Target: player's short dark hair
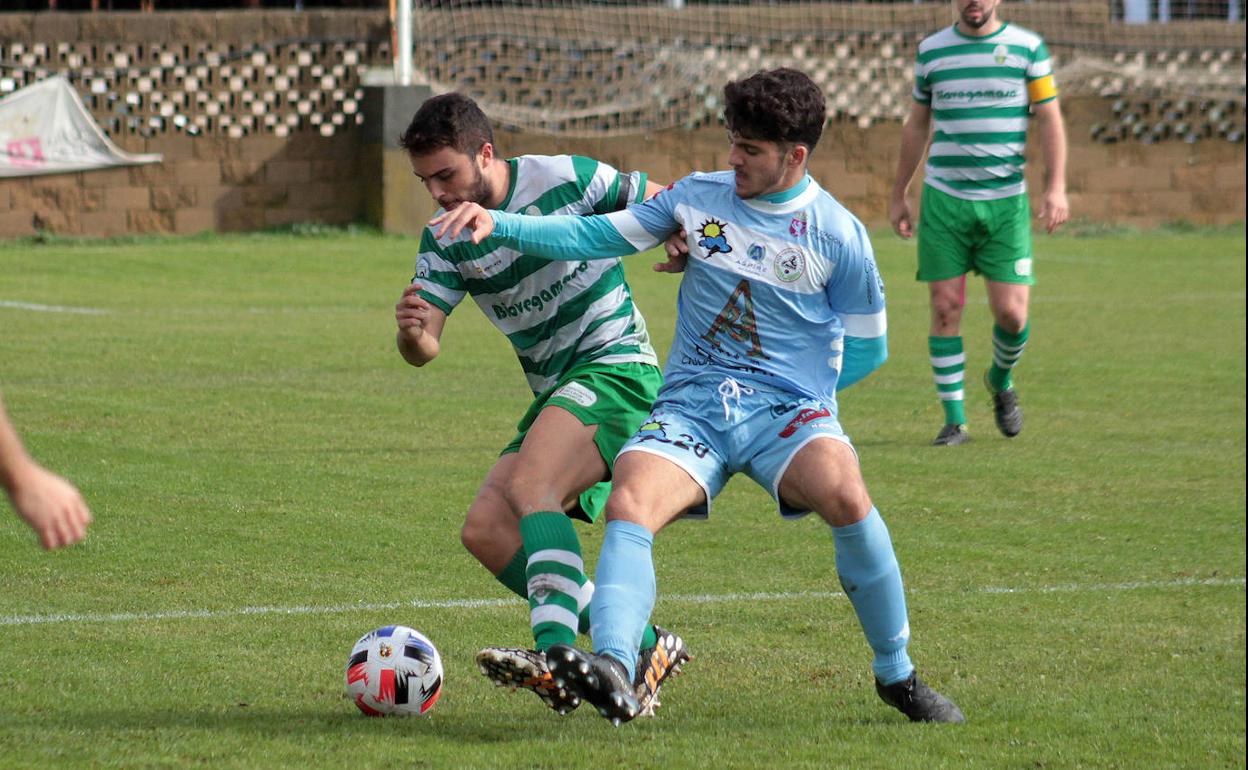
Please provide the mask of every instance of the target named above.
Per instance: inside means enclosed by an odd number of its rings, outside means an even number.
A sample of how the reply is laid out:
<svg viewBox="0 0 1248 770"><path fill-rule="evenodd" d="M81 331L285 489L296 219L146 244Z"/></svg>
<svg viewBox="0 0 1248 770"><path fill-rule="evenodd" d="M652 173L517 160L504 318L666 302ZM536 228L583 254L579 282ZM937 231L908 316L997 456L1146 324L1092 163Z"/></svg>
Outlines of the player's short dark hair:
<svg viewBox="0 0 1248 770"><path fill-rule="evenodd" d="M485 143L493 143L494 139L491 125L479 106L469 97L456 93L449 93L432 97L425 101L415 114L409 125L399 139L399 145L411 155L425 155L449 146L463 154L476 155Z"/></svg>
<svg viewBox="0 0 1248 770"><path fill-rule="evenodd" d="M745 79L728 83L724 89L725 104L724 119L729 131L747 139L792 144L804 144L812 152L821 136L826 118L826 104L821 89L803 72L790 68L779 68L757 73Z"/></svg>

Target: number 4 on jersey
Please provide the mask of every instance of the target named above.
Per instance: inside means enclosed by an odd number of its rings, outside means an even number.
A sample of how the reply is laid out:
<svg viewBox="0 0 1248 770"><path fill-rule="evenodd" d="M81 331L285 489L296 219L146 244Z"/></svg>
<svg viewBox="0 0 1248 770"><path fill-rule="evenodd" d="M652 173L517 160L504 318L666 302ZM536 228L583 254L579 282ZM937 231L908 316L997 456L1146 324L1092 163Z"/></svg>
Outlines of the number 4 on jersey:
<svg viewBox="0 0 1248 770"><path fill-rule="evenodd" d="M771 358L763 351L757 327L749 280L742 279L714 321L702 338L717 348L723 349L718 337L721 332L725 333L733 340L740 343L749 342L751 349L746 353L750 358L767 359Z"/></svg>

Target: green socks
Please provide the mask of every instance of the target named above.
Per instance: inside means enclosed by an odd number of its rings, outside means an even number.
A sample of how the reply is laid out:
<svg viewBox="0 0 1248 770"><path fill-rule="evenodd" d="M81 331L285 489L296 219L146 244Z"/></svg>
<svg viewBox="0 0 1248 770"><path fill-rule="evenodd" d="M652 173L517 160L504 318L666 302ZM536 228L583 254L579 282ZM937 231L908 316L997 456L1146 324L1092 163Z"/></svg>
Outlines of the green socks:
<svg viewBox="0 0 1248 770"><path fill-rule="evenodd" d="M528 598L528 564L529 558L523 545L517 552L511 561L495 578L508 589L522 598ZM581 589L583 605L578 613L577 631L581 634L588 634L590 627L590 601L593 591L593 582L586 580ZM646 624L640 646L642 650L654 647L657 643L657 635L652 624Z"/></svg>
<svg viewBox="0 0 1248 770"><path fill-rule="evenodd" d="M1029 336L1029 323L1017 334L1010 334L994 323L992 332L993 350L993 360L987 375L988 383L994 391L1000 392L1012 387L1012 370L1021 357Z"/></svg>
<svg viewBox="0 0 1248 770"><path fill-rule="evenodd" d="M531 611L531 625L537 650L542 651L555 644L573 644L579 627L579 616L589 602L582 602L582 588L587 581L582 560L579 539L570 519L563 512L549 511L529 514L520 519L520 529L525 551L528 555L526 571L528 599Z"/></svg>
<svg viewBox="0 0 1248 770"><path fill-rule="evenodd" d="M962 336L929 336L929 352L934 381L944 411L946 424L961 425L966 423L964 404L964 379L965 357Z"/></svg>

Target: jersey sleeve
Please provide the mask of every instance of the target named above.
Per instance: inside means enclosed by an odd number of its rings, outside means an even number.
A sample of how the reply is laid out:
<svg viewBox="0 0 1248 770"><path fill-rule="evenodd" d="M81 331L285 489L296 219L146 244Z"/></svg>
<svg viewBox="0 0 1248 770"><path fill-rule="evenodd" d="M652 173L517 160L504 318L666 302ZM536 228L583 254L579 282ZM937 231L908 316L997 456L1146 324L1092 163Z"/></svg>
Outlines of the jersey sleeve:
<svg viewBox="0 0 1248 770"><path fill-rule="evenodd" d="M577 179L582 181L587 199L592 202L593 213L604 214L621 210L631 204L644 200L647 176L644 172L636 171L625 174L606 163L582 156L571 156Z"/></svg>
<svg viewBox="0 0 1248 770"><path fill-rule="evenodd" d="M1040 41L1032 53L1032 58L1026 70L1026 76L1029 99L1032 104L1041 104L1055 99L1058 94L1056 84L1053 73L1051 57L1044 42Z"/></svg>
<svg viewBox="0 0 1248 770"><path fill-rule="evenodd" d="M883 283L874 259L873 252L868 235L859 225L856 239L842 246L836 261L836 272L826 288L829 305L838 316L844 329L844 343L841 368L836 390L843 390L864 378L884 363L887 358L887 322Z"/></svg>
<svg viewBox="0 0 1248 770"><path fill-rule="evenodd" d="M495 224L493 236L501 239L509 246L535 256L562 261L578 261L621 257L657 246L680 226L675 217L672 191L668 190L652 198L606 215L533 217L497 211L490 212Z"/></svg>
<svg viewBox="0 0 1248 770"><path fill-rule="evenodd" d="M429 229L425 228L422 235L412 283L419 283L421 287L417 294L449 315L466 294L465 282L455 265L449 260Z"/></svg>
<svg viewBox="0 0 1248 770"><path fill-rule="evenodd" d="M921 48L919 53L916 57L914 67L914 84L912 92L913 99L917 102L926 105L930 105L932 97L931 92L931 87L927 77L927 69L922 57Z"/></svg>

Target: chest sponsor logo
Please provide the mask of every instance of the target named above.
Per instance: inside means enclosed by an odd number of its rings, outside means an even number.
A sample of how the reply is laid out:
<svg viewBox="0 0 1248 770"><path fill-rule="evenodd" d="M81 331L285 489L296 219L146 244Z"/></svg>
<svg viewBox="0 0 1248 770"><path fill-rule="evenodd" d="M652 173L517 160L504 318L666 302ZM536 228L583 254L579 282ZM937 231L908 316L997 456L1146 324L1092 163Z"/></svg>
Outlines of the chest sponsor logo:
<svg viewBox="0 0 1248 770"><path fill-rule="evenodd" d="M499 304L492 304L491 308L497 320L502 320L508 317L517 317L532 312L540 312L549 304L558 299L563 292L565 287L579 275L589 269L589 263L581 260L571 272L531 296L507 305Z"/></svg>
<svg viewBox="0 0 1248 770"><path fill-rule="evenodd" d="M804 212L798 212L792 219L789 225L789 233L794 237L804 237L807 231L807 214Z"/></svg>
<svg viewBox="0 0 1248 770"><path fill-rule="evenodd" d="M804 254L796 248L789 248L780 252L775 259L774 272L777 278L785 282L794 282L801 278L805 271L806 261Z"/></svg>
<svg viewBox="0 0 1248 770"><path fill-rule="evenodd" d="M728 224L712 219L702 223L697 232L701 237L697 242L706 252L704 259L718 253L730 253L732 249L728 242L726 234Z"/></svg>
<svg viewBox="0 0 1248 770"><path fill-rule="evenodd" d="M939 102L958 102L967 104L985 101L1003 101L1015 99L1019 94L1018 89L994 89L960 90L947 89L934 91L934 99Z"/></svg>

